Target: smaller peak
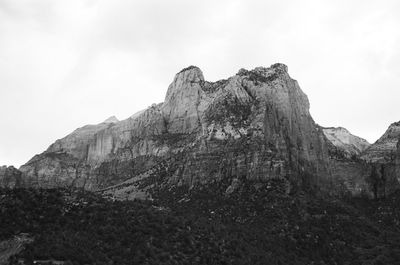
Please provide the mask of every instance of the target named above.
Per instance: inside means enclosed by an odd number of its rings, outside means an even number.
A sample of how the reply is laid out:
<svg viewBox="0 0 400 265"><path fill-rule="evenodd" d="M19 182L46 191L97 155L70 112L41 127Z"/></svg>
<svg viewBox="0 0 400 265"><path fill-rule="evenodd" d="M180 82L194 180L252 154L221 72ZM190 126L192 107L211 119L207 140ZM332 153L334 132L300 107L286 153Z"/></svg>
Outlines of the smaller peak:
<svg viewBox="0 0 400 265"><path fill-rule="evenodd" d="M250 71L255 72L260 74L264 74L265 75L271 72L271 69L266 67L261 66L257 66L259 67L256 67L252 70Z"/></svg>
<svg viewBox="0 0 400 265"><path fill-rule="evenodd" d="M199 67L192 65L190 66L189 66L185 68L183 68L179 73L178 71L178 75L180 73L184 73L182 72L193 70L197 71L201 71L201 69Z"/></svg>
<svg viewBox="0 0 400 265"><path fill-rule="evenodd" d="M340 127L336 127L333 129L340 131L348 132L349 134L349 132L346 128L339 126Z"/></svg>
<svg viewBox="0 0 400 265"><path fill-rule="evenodd" d="M204 77L202 72L200 68L192 65L192 66L187 67L178 72L175 77L175 81L179 80L185 82L197 82L204 81Z"/></svg>
<svg viewBox="0 0 400 265"><path fill-rule="evenodd" d="M244 69L246 68L241 68L236 75L243 76L254 74L255 74L267 77L271 76L275 74L284 73L288 73L288 67L284 64L280 63L276 63L268 67L260 66L253 68L255 69L250 70Z"/></svg>
<svg viewBox="0 0 400 265"><path fill-rule="evenodd" d="M128 118L132 119L136 119L137 118L144 113L147 109L142 109L144 110L141 110L135 113Z"/></svg>
<svg viewBox="0 0 400 265"><path fill-rule="evenodd" d="M288 68L287 65L280 63L276 63L272 65L271 64L271 68L278 69L283 71L287 73L288 72Z"/></svg>
<svg viewBox="0 0 400 265"><path fill-rule="evenodd" d="M114 116L112 116L108 118L102 123L116 123L120 121Z"/></svg>
<svg viewBox="0 0 400 265"><path fill-rule="evenodd" d="M240 68L242 69L239 69L238 73L236 75L242 76L247 74L250 72L246 69L244 68Z"/></svg>
<svg viewBox="0 0 400 265"><path fill-rule="evenodd" d="M396 122L395 122L390 125L389 128L392 127L400 127L400 121Z"/></svg>
<svg viewBox="0 0 400 265"><path fill-rule="evenodd" d="M345 128L340 126L336 127L330 126L331 127L326 127L320 126L322 129L327 130L333 130L337 131L340 130L345 131L349 131Z"/></svg>

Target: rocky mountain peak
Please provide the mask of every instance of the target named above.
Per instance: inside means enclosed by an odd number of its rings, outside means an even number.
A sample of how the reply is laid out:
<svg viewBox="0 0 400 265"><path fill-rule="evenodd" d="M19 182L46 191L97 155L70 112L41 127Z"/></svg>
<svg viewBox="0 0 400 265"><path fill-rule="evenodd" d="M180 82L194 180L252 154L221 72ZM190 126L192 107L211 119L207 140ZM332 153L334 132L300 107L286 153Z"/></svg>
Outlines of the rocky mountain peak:
<svg viewBox="0 0 400 265"><path fill-rule="evenodd" d="M199 103L202 92L202 85L205 83L202 71L196 66L190 66L185 68L176 74L173 81L168 88L164 103L162 107L162 111L165 115L166 119L170 121L170 131L191 131L199 125L198 123L197 106Z"/></svg>
<svg viewBox="0 0 400 265"><path fill-rule="evenodd" d="M270 100L279 102L279 107L285 112L290 112L291 104L288 99L293 96L307 113L308 111L308 100L304 93L300 90L296 82L290 78L287 72L287 66L283 64L275 64L269 67L257 67L252 70L241 69L238 74L227 79L214 82L205 81L203 74L199 68L195 66L190 66L177 73L167 92L166 97L161 109L167 123L169 132L183 132L187 133L199 130L202 126L205 112L213 116L207 109L212 105L218 104L215 102L237 105L238 101L244 106L251 102L257 102ZM280 91L272 92L279 87L285 88ZM273 93L273 99L267 96L268 93ZM290 82L290 86L286 86L286 82ZM294 91L289 92L289 89ZM229 103L226 101L233 101Z"/></svg>
<svg viewBox="0 0 400 265"><path fill-rule="evenodd" d="M116 123L120 121L114 116L112 116L108 118L102 123Z"/></svg>
<svg viewBox="0 0 400 265"><path fill-rule="evenodd" d="M284 79L289 78L290 80L290 77L288 73L288 68L286 65L279 63L275 63L277 64L274 64L269 67L257 67L252 70L248 70L243 68L239 70L237 74L235 75L246 78L252 81L256 81L256 84L261 83L270 82L275 80L279 78Z"/></svg>
<svg viewBox="0 0 400 265"><path fill-rule="evenodd" d="M398 138L400 135L400 121L396 122L395 122L391 124L385 134L388 137L393 137Z"/></svg>
<svg viewBox="0 0 400 265"><path fill-rule="evenodd" d="M287 73L288 72L288 68L287 65L280 63L276 63L272 65L271 64L271 68L273 68L279 70L280 70Z"/></svg>
<svg viewBox="0 0 400 265"><path fill-rule="evenodd" d="M326 128L323 128L323 131L328 140L335 146L345 152L349 156L355 155L359 155L366 149L370 146L370 143L366 140L350 133L346 128L340 127L330 127Z"/></svg>
<svg viewBox="0 0 400 265"><path fill-rule="evenodd" d="M395 126L400 126L400 121L396 122L395 122L390 125L390 127Z"/></svg>
<svg viewBox="0 0 400 265"><path fill-rule="evenodd" d="M182 70L177 73L177 75L184 73L198 73L202 76L203 75L201 69L199 67L192 65L187 67L186 67L182 69ZM202 79L204 79L203 77Z"/></svg>
<svg viewBox="0 0 400 265"><path fill-rule="evenodd" d="M370 144L365 140L353 135L343 127L322 128L316 125L309 112L309 101L296 80L291 78L286 65L277 63L269 67L257 67L251 70L241 69L236 75L214 82L205 81L202 71L197 66L190 66L177 73L168 88L164 102L145 109L122 121L111 117L101 124L84 126L52 144L45 152L34 157L19 170L40 186L73 185L93 190L112 186L112 194L119 192L124 196L141 196L147 193L137 189L146 178L149 182L153 177L163 176L165 184L190 186L208 183L223 179L232 185L231 191L243 179L264 181L275 178L283 179L295 187L308 183L312 185L329 185L331 176L336 182L343 181L348 189L358 193L367 186L362 178L366 173L362 164L357 164L359 156ZM400 123L395 123L389 129L386 137L397 140L393 135L400 134Z"/></svg>
<svg viewBox="0 0 400 265"><path fill-rule="evenodd" d="M381 137L364 152L362 158L370 162L379 162L392 161L394 158L394 154L396 151L397 147L400 137L400 121L391 124L383 135L382 137Z"/></svg>
<svg viewBox="0 0 400 265"><path fill-rule="evenodd" d="M203 73L199 67L195 66L190 66L188 67L183 69L175 75L175 77L173 83L181 84L190 83L198 83L204 81L204 78Z"/></svg>

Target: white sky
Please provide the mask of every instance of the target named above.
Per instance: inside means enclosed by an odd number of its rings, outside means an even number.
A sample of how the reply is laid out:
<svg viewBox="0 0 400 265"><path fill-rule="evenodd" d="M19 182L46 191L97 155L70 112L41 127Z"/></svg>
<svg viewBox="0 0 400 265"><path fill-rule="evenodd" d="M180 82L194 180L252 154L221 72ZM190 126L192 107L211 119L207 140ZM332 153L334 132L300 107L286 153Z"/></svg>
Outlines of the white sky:
<svg viewBox="0 0 400 265"><path fill-rule="evenodd" d="M208 81L214 81L234 75L241 68L251 69L257 66L268 66L279 61L288 64L290 76L296 79L310 100L312 117L322 126L342 126L372 142L382 135L390 123L400 120L400 1L381 0L377 1L355 0L308 1L202 0L158 0L129 1L117 0L36 0L0 0L0 164L20 166L37 153L44 151L50 144L81 126L101 122L112 115L124 119L153 103L162 102L169 84L177 72L188 65L198 65Z"/></svg>

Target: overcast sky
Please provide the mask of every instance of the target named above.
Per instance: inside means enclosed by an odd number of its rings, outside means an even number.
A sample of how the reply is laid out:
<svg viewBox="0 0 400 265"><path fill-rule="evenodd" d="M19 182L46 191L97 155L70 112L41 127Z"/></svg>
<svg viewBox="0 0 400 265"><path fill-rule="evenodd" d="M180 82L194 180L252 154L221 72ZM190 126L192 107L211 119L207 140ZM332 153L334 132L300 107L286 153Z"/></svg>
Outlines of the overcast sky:
<svg viewBox="0 0 400 265"><path fill-rule="evenodd" d="M83 125L100 123L111 115L124 119L154 103L162 102L168 86L177 72L189 65L199 65L208 81L214 81L234 75L241 68L251 69L257 66L268 66L279 61L288 65L290 75L298 81L311 102L311 114L317 123L324 126L342 126L372 142L382 135L390 123L400 120L400 1L333 0L329 1L286 1L218 0L208 1L172 0L144 1L100 0L39 0L35 1L15 0L0 0L0 164L20 166L37 153L44 151L51 143Z"/></svg>

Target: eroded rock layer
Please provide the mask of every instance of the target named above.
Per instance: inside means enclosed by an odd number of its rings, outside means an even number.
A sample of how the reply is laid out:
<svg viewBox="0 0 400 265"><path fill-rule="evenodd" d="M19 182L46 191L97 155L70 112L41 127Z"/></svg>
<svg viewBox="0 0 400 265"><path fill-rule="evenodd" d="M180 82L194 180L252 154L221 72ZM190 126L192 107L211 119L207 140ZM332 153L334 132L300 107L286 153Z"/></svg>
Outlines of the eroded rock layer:
<svg viewBox="0 0 400 265"><path fill-rule="evenodd" d="M22 176L22 172L12 166L6 167L8 166L1 166L0 169L0 187L7 188L16 188L24 186L24 180Z"/></svg>
<svg viewBox="0 0 400 265"><path fill-rule="evenodd" d="M364 139L351 135L345 128L324 128L324 132L328 140L328 150L331 163L331 173L332 179L341 180L334 183L345 186L345 190L350 191L353 195L362 194L372 197L379 198L385 197L399 188L400 179L399 170L400 163L398 159L400 130L399 123L393 123L379 140L370 146Z"/></svg>
<svg viewBox="0 0 400 265"><path fill-rule="evenodd" d="M324 134L315 124L309 113L309 101L296 82L289 76L286 65L276 64L268 68L260 67L250 71L242 69L235 75L227 79L214 82L205 81L201 70L194 66L186 68L177 74L168 89L164 103L154 105L121 122L112 117L101 124L84 126L62 139L58 140L43 153L34 157L21 168L32 184L40 186L71 185L94 189L103 188L117 184L144 173L163 162L168 167L169 183L191 186L228 177L254 179L285 178L295 186L306 185L316 185L322 180L319 173L327 171L327 153Z"/></svg>
<svg viewBox="0 0 400 265"><path fill-rule="evenodd" d="M57 141L41 154L37 155L20 168L28 185L41 187L72 186L93 190L101 190L105 193L121 198L136 198L151 197L151 191L161 186L182 185L190 188L219 181L229 182L226 194L234 192L246 180L263 182L278 178L287 183L287 193L297 189L316 189L335 193L350 192L354 194L359 193L371 186L366 179L371 167L360 159L360 153L369 145L366 141L351 134L343 128L322 128L316 125L310 115L308 99L295 80L289 76L287 67L282 64L275 64L268 68L258 67L250 71L242 69L234 76L215 82L206 81L201 70L193 65L177 73L168 89L164 102L150 107L122 121L112 117L97 125L88 125L78 129L69 135Z"/></svg>
<svg viewBox="0 0 400 265"><path fill-rule="evenodd" d="M328 128L323 128L323 131L328 140L335 146L343 152L343 155L349 158L353 157L358 156L366 149L371 145L364 139L359 137L352 134L346 129L342 127L330 127Z"/></svg>
<svg viewBox="0 0 400 265"><path fill-rule="evenodd" d="M397 144L400 138L400 122L396 122L391 124L384 134L373 144L368 148L365 151L362 155L363 159L370 162L389 162L394 160L397 148Z"/></svg>

